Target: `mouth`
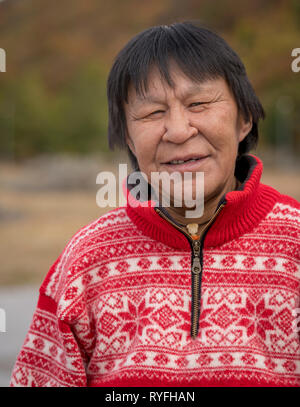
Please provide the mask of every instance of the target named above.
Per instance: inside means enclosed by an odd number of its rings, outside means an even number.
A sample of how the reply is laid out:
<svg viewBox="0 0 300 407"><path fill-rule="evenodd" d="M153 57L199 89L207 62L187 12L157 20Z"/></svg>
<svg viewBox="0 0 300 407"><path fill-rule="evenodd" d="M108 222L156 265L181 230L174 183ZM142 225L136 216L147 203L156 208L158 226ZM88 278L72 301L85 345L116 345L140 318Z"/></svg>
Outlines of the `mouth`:
<svg viewBox="0 0 300 407"><path fill-rule="evenodd" d="M163 163L164 165L177 166L183 165L186 164L191 164L199 162L204 159L208 157L207 155L193 155L191 156L181 157L177 157L172 159L168 161Z"/></svg>

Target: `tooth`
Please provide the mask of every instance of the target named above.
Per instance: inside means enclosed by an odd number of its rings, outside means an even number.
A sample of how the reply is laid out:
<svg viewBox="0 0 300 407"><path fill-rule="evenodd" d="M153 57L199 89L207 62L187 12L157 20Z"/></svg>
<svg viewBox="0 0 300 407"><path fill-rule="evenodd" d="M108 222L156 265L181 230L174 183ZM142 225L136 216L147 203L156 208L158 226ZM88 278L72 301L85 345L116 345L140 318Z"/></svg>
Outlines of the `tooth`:
<svg viewBox="0 0 300 407"><path fill-rule="evenodd" d="M182 160L173 160L172 159L171 164L181 164L185 162Z"/></svg>
<svg viewBox="0 0 300 407"><path fill-rule="evenodd" d="M191 159L187 160L183 161L185 160L173 160L169 162L172 164L181 164L187 162L193 162L198 160L198 158L194 158L196 159Z"/></svg>

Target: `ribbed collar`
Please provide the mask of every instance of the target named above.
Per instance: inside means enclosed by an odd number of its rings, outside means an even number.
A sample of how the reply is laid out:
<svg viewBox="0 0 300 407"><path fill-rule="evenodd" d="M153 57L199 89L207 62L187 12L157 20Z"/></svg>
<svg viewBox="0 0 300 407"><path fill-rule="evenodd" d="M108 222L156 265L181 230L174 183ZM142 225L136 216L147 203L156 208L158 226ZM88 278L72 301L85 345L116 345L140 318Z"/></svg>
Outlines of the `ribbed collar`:
<svg viewBox="0 0 300 407"><path fill-rule="evenodd" d="M221 200L225 205L205 235L204 242L204 248L219 246L227 242L239 237L255 228L258 224L267 214L272 208L278 196L278 192L272 188L260 183L263 166L261 160L252 155L244 155L237 161L235 174L238 179L242 183L238 190L227 193ZM155 211L154 206L157 205L154 201L146 201L142 202L138 201L131 195L126 182L123 186L125 195L127 198L127 205L126 209L129 217L144 234L154 239L179 250L190 250L190 245L185 235L164 219Z"/></svg>

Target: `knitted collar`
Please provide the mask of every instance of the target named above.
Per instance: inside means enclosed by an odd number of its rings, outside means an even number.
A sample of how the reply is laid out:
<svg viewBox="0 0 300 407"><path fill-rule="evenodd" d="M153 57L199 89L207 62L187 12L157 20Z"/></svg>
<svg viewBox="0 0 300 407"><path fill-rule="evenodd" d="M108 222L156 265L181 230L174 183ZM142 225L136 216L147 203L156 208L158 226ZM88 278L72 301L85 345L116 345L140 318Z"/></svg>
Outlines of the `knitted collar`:
<svg viewBox="0 0 300 407"><path fill-rule="evenodd" d="M256 157L252 155L245 155L237 160L236 166L235 175L241 184L237 190L229 192L223 196L219 204L225 203L225 205L216 218L214 222L207 231L204 241L204 247L215 247L239 237L253 230L272 208L278 196L278 192L272 188L260 183L263 166L262 162ZM152 201L138 201L132 196L126 182L123 186L127 202L126 210L129 217L144 234L152 238L176 249L180 251L190 250L190 245L186 236L166 220L161 217L155 210L156 202Z"/></svg>

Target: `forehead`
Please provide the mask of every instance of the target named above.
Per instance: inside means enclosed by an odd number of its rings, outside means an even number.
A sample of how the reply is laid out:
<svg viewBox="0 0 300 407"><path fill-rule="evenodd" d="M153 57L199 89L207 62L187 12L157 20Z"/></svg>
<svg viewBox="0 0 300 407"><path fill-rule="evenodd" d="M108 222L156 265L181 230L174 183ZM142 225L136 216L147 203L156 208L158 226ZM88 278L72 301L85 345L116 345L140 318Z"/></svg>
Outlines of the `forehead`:
<svg viewBox="0 0 300 407"><path fill-rule="evenodd" d="M129 85L128 92L128 103L131 105L139 105L149 103L158 103L172 95L179 98L184 98L191 97L195 95L207 95L222 91L230 92L228 86L225 80L220 77L201 80L201 81L192 79L183 73L178 67L173 65L170 69L169 72L172 83L168 83L156 67L152 68L148 74L146 86L142 87L140 91L136 90L132 83Z"/></svg>

